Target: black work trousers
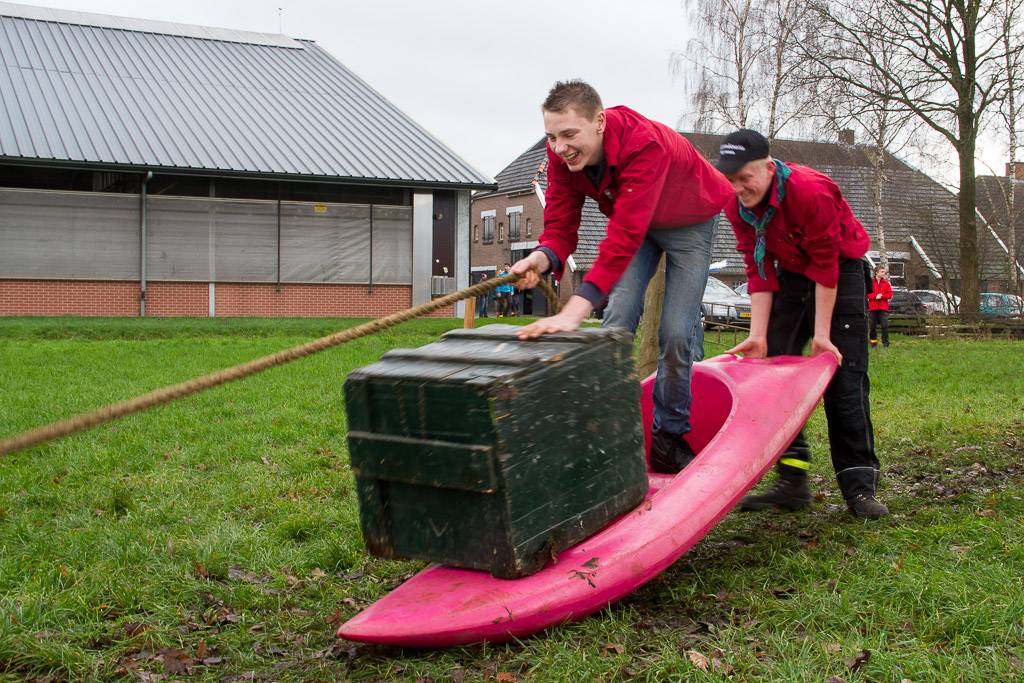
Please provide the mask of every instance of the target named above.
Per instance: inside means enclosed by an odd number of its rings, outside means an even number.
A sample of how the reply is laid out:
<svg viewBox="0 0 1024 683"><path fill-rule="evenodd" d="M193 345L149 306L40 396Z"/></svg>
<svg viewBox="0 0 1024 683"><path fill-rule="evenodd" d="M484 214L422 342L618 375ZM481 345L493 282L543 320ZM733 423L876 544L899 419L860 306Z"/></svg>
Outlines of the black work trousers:
<svg viewBox="0 0 1024 683"><path fill-rule="evenodd" d="M878 327L881 327L883 346L889 347L889 335L888 310L873 310L869 312L870 318L870 324L869 337L875 344L878 341L877 332Z"/></svg>
<svg viewBox="0 0 1024 683"><path fill-rule="evenodd" d="M867 264L861 260L841 259L836 301L831 322L830 339L843 356L843 361L826 389L824 401L832 459L841 491L847 501L860 494L874 495L876 489L880 465L875 453L874 437L869 408L868 347L866 296L868 275ZM774 294L768 332L768 356L800 355L814 333L815 301L815 283L802 274L779 271L780 290ZM782 476L803 476L808 468L811 453L802 430L780 460L779 469Z"/></svg>

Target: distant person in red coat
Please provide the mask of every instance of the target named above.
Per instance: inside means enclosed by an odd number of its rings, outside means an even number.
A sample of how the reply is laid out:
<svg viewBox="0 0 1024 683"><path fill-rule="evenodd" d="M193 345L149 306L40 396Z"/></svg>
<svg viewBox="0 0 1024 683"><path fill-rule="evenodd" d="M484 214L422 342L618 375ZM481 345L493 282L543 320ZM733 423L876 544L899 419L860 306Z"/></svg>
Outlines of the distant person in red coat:
<svg viewBox="0 0 1024 683"><path fill-rule="evenodd" d="M893 295L893 291L889 282L887 268L879 264L874 270L871 290L868 296L868 308L870 316L870 326L869 339L872 349L878 345L877 328L881 326L883 348L889 348L888 320L889 302Z"/></svg>

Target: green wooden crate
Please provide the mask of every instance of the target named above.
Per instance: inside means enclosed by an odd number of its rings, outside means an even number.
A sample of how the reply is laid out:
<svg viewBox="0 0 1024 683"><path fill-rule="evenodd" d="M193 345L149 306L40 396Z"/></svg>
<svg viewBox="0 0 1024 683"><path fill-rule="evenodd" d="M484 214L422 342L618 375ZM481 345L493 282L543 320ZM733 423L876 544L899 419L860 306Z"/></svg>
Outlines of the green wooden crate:
<svg viewBox="0 0 1024 683"><path fill-rule="evenodd" d="M420 349L390 351L374 364L350 373L345 384L351 462L356 478L363 532L369 552L382 557L424 559L453 566L486 570L499 577L514 578L540 571L558 552L590 536L641 502L647 489L638 383L633 373L631 336L623 331L587 330L519 342L515 325L490 325L477 330L457 330Z"/></svg>

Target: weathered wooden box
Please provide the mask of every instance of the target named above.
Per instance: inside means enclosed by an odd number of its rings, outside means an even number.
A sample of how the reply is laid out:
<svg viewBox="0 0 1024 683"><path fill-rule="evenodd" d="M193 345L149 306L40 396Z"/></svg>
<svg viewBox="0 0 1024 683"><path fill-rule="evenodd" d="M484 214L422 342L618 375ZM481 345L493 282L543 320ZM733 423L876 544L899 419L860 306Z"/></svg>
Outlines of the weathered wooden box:
<svg viewBox="0 0 1024 683"><path fill-rule="evenodd" d="M476 330L457 330L420 349L388 351L379 362L350 373L345 384L351 465L355 473L363 532L369 552L382 557L419 558L454 566L487 570L497 577L514 578L540 571L558 552L590 536L643 500L647 487L638 383L633 373L631 336L621 331L590 330L547 336L535 341L518 341L514 325L492 325Z"/></svg>

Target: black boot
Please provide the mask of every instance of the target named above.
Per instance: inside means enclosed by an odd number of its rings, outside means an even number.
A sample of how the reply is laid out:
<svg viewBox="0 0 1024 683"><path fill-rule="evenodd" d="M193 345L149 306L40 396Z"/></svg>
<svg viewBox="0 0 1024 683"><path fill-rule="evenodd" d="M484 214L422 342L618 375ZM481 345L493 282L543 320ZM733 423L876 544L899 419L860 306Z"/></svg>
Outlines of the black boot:
<svg viewBox="0 0 1024 683"><path fill-rule="evenodd" d="M685 440L683 434L673 434L660 430L655 430L652 434L650 461L652 471L659 473L674 474L679 472L695 458L695 454L690 446Z"/></svg>
<svg viewBox="0 0 1024 683"><path fill-rule="evenodd" d="M873 466L848 467L837 473L837 481L845 499L850 513L857 518L876 519L889 515L889 509L875 497L879 475L879 470Z"/></svg>
<svg viewBox="0 0 1024 683"><path fill-rule="evenodd" d="M807 474L804 470L784 465L778 465L779 474L775 485L765 493L748 495L743 498L740 504L740 511L757 511L776 508L792 511L800 510L809 506L812 497L807 478Z"/></svg>

